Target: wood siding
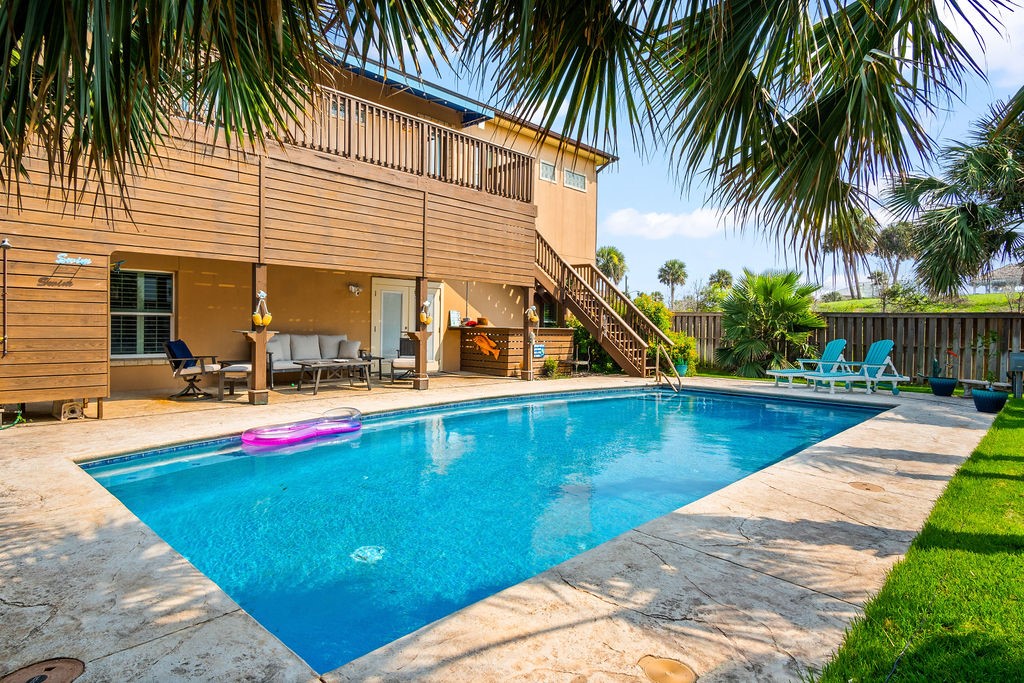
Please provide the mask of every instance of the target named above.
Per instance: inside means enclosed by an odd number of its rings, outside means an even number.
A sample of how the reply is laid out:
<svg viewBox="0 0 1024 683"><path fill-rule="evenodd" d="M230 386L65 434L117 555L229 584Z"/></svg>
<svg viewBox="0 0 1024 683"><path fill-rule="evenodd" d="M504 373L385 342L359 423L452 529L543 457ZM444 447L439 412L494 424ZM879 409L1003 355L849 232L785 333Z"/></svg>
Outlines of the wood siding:
<svg viewBox="0 0 1024 683"><path fill-rule="evenodd" d="M534 257L536 234L533 217L517 206L464 190L457 196L430 195L426 212L426 224L424 269L432 279L462 279L532 287L534 283Z"/></svg>
<svg viewBox="0 0 1024 683"><path fill-rule="evenodd" d="M944 370L947 349L957 354L953 364L953 373L964 379L985 379L985 373L991 370L1001 382L1005 377L1008 351L1024 349L1024 316L1008 313L938 314L825 313L823 317L829 325L815 337L815 343L821 349L830 339L841 338L848 340L844 356L849 359L861 359L872 342L881 339L892 339L895 344L892 357L894 365L904 374L916 379L918 374L930 374L932 359L937 358ZM695 337L700 358L707 363L714 360L714 351L721 343L722 336L721 313L676 313L672 328Z"/></svg>
<svg viewBox="0 0 1024 683"><path fill-rule="evenodd" d="M132 178L129 190L131 216L115 199L107 206L88 193L80 204L46 198L46 188L23 183L20 209L14 196L0 212L0 237L10 238L8 311L9 355L0 361L0 404L109 396L109 262L114 251L322 268L401 277L425 276L436 281L454 277L519 286L533 286L532 264L536 207L525 203L373 165L293 147L271 147L265 156L227 151L193 139L194 133L158 150L160 162L145 176ZM54 259L61 253L93 260L88 267L57 266ZM37 160L32 164L33 178L45 178L45 167Z"/></svg>
<svg viewBox="0 0 1024 683"><path fill-rule="evenodd" d="M414 277L422 273L423 193L412 188L398 186L288 161L269 159L265 171L265 262L274 264L322 266L340 270L350 270Z"/></svg>

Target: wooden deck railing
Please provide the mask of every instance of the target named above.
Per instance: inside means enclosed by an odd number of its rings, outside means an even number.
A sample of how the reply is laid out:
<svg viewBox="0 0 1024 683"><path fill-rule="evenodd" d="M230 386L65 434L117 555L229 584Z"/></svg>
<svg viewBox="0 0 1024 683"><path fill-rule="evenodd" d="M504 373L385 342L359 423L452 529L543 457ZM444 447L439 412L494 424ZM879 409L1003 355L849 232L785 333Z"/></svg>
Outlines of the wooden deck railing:
<svg viewBox="0 0 1024 683"><path fill-rule="evenodd" d="M621 315L566 261L562 258L546 240L537 234L536 263L539 278L554 296L558 297L583 324L599 343L628 374L641 377L647 376L647 341L623 319Z"/></svg>
<svg viewBox="0 0 1024 683"><path fill-rule="evenodd" d="M533 202L533 157L467 135L434 123L322 86L313 93L312 108L289 127L286 140L297 145L407 173L429 177L444 182L524 202Z"/></svg>
<svg viewBox="0 0 1024 683"><path fill-rule="evenodd" d="M602 298L624 319L626 323L650 344L661 343L669 347L673 346L673 342L667 335L645 316L635 304L617 288L611 280L592 264L580 264L573 267L597 294Z"/></svg>
<svg viewBox="0 0 1024 683"><path fill-rule="evenodd" d="M955 314L921 313L823 313L827 327L816 336L815 342L820 350L830 339L841 338L848 340L844 354L847 359L861 359L872 342L881 339L892 339L895 344L892 355L893 364L904 374L916 378L917 374L930 374L932 359L937 358L944 370L948 348L957 354L953 364L953 373L963 379L985 379L985 374L991 371L1000 382L1004 380L1007 367L1007 351L1024 349L1024 317L1013 313L977 313ZM713 362L715 349L722 343L722 313L676 313L672 327L696 338L698 353L705 362Z"/></svg>

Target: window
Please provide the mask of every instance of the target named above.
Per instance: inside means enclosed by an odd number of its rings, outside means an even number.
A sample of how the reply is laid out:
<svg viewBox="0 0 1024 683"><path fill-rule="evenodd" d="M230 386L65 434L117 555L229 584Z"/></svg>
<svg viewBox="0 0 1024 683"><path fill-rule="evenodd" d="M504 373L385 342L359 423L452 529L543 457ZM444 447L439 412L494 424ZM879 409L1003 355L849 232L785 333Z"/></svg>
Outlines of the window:
<svg viewBox="0 0 1024 683"><path fill-rule="evenodd" d="M163 354L163 343L170 340L173 309L173 275L169 273L133 271L111 272L110 289L111 315L111 356Z"/></svg>
<svg viewBox="0 0 1024 683"><path fill-rule="evenodd" d="M539 170L539 176L541 180L552 182L556 182L555 165L544 161L540 161Z"/></svg>
<svg viewBox="0 0 1024 683"><path fill-rule="evenodd" d="M582 191L586 191L586 176L566 169L564 171L564 186Z"/></svg>

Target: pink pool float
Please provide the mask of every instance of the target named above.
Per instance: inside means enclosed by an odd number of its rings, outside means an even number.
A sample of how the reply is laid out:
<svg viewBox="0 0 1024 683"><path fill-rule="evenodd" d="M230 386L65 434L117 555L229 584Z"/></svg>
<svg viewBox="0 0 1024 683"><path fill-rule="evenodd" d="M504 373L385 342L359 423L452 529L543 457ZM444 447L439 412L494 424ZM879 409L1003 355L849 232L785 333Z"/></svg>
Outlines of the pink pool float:
<svg viewBox="0 0 1024 683"><path fill-rule="evenodd" d="M242 433L241 439L243 444L251 446L283 446L293 444L313 438L354 432L361 429L361 412L353 408L342 408L322 417L290 423L250 429Z"/></svg>

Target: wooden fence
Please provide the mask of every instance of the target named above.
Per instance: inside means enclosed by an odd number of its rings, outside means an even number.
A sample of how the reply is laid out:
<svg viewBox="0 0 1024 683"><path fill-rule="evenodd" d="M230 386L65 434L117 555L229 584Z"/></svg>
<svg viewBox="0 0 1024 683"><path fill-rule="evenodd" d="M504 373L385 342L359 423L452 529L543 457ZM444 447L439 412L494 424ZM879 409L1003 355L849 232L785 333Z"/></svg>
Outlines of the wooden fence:
<svg viewBox="0 0 1024 683"><path fill-rule="evenodd" d="M1024 349L1022 334L1024 316L1008 313L943 314L931 313L883 314L879 313L823 313L827 326L815 336L815 344L820 350L828 340L844 337L848 342L843 356L852 360L862 359L871 342L881 339L892 339L895 344L892 357L894 365L904 374L916 379L918 374L931 374L932 359L937 359L944 370L949 349L958 355L953 359L953 373L960 378L984 379L987 372L994 372L997 379L1004 380L1007 366L1007 352ZM673 328L696 338L701 361L713 362L715 349L722 343L722 313L678 313L674 315Z"/></svg>

